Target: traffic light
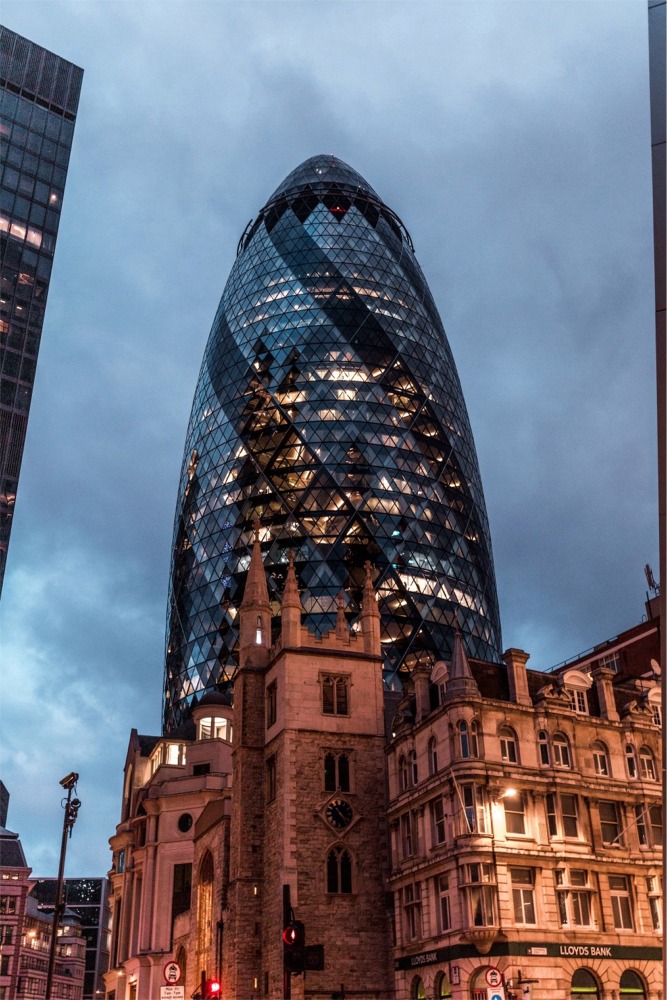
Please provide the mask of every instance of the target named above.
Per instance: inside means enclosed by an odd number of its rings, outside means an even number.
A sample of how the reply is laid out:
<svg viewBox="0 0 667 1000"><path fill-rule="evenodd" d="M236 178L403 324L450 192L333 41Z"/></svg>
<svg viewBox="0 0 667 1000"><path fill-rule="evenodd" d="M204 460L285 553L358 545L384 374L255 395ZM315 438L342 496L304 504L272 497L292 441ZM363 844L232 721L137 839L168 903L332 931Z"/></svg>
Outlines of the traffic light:
<svg viewBox="0 0 667 1000"><path fill-rule="evenodd" d="M285 969L293 974L299 974L304 971L305 963L305 927L303 923L298 921L292 920L285 928L283 932L284 952L284 963Z"/></svg>
<svg viewBox="0 0 667 1000"><path fill-rule="evenodd" d="M204 992L204 996L205 1000L218 1000L221 996L221 984L219 980L215 979L209 979L205 981Z"/></svg>

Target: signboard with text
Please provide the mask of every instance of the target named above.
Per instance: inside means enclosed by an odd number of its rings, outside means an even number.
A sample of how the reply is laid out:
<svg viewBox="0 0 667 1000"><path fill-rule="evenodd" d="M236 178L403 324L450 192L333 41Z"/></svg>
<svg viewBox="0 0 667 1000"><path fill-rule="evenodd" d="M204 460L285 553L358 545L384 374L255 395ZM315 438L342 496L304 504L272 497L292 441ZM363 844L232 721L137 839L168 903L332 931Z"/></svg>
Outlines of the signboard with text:
<svg viewBox="0 0 667 1000"><path fill-rule="evenodd" d="M181 985L167 985L160 987L160 1000L185 1000L185 987Z"/></svg>

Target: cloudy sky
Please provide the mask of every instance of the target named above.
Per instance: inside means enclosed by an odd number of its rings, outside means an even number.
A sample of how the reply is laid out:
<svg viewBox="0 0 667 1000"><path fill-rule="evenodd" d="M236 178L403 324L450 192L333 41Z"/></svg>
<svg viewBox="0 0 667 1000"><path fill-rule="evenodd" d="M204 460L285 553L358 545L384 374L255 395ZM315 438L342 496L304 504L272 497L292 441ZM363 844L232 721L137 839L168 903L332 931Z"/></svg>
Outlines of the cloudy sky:
<svg viewBox="0 0 667 1000"><path fill-rule="evenodd" d="M165 611L172 524L186 426L205 342L242 231L283 177L308 155L332 151L359 171L406 223L448 332L471 416L490 518L505 644L531 652L530 666L545 669L631 626L643 616L645 562L657 567L655 402L646 3L603 0L296 2L3 0L3 23L85 69L3 594L2 778L11 793L8 827L19 832L35 875L56 875L62 816L59 778L76 769L83 806L69 847L67 875L103 875L111 862L107 844L118 817L123 766L130 728L157 735L160 731Z"/></svg>

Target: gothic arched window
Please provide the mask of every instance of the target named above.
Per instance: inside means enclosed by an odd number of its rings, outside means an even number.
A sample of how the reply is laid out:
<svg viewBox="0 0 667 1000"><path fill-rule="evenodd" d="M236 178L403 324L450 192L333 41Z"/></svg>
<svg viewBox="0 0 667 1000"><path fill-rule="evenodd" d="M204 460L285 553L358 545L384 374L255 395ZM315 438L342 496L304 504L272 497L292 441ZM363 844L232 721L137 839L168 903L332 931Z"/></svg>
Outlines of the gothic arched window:
<svg viewBox="0 0 667 1000"><path fill-rule="evenodd" d="M470 745L468 725L465 720L460 720L458 724L459 745L460 751L460 756L463 758L470 758Z"/></svg>
<svg viewBox="0 0 667 1000"><path fill-rule="evenodd" d="M438 758L437 741L435 736L433 736L429 740L428 749L429 774L432 775L436 774L438 770Z"/></svg>
<svg viewBox="0 0 667 1000"><path fill-rule="evenodd" d="M327 893L348 894L352 893L352 860L349 851L341 846L335 846L329 852L327 858Z"/></svg>

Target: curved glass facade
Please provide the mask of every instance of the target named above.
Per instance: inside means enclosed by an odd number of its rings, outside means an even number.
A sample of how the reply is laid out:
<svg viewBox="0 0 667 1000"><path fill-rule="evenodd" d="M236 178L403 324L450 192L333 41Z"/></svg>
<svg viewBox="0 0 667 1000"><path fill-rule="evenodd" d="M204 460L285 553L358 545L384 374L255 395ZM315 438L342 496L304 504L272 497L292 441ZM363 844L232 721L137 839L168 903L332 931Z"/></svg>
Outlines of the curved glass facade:
<svg viewBox="0 0 667 1000"><path fill-rule="evenodd" d="M306 161L286 178L241 238L238 254L215 317L199 377L188 430L175 527L168 618L164 726L168 733L188 718L193 702L221 682L234 680L238 612L250 555L253 520L260 519L262 544L276 615L290 548L294 552L308 628L321 632L334 626L338 591L346 590L350 623L358 614L365 559L374 563L381 612L386 684L394 685L420 661L449 657L457 624L462 630L470 657L496 660L502 644L487 516L473 440L455 364L438 313L403 224L359 174L333 156L317 156Z"/></svg>

